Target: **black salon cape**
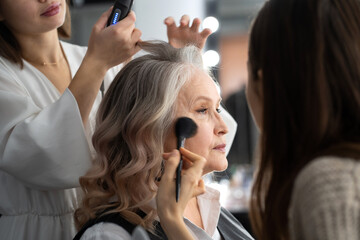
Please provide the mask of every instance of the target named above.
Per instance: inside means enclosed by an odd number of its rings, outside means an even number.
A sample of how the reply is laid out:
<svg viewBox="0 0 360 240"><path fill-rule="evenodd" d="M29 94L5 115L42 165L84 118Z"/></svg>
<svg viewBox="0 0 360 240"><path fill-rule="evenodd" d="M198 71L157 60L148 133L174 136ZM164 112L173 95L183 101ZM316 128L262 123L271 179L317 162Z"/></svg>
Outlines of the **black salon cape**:
<svg viewBox="0 0 360 240"><path fill-rule="evenodd" d="M221 210L217 227L221 236L223 240L253 240L253 238L249 237L250 235L236 218L228 211L224 208L221 208ZM86 223L82 229L78 233L73 240L79 240L86 230L96 224L102 222L108 222L116 224L120 226L126 230L131 235L136 226L126 220L118 213L113 213L104 215L95 219L92 219ZM159 222L156 221L155 226L155 234L147 232L151 240L168 240ZM146 215L142 212L137 212L142 218Z"/></svg>

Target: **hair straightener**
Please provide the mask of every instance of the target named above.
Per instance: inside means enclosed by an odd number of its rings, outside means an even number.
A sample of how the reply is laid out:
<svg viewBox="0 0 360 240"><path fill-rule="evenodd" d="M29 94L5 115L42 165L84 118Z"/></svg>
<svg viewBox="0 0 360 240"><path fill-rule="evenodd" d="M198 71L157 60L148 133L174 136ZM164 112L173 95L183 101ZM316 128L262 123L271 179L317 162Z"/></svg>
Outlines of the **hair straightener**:
<svg viewBox="0 0 360 240"><path fill-rule="evenodd" d="M116 0L114 4L112 12L108 20L107 25L108 26L115 24L123 19L128 15L131 10L133 4L133 0Z"/></svg>
<svg viewBox="0 0 360 240"><path fill-rule="evenodd" d="M123 19L128 15L131 10L133 4L133 0L116 0L113 6L113 9L108 19L107 23L107 27L111 25L115 24ZM103 98L104 95L104 90L105 92L104 85L104 81L103 81L100 87L100 90Z"/></svg>

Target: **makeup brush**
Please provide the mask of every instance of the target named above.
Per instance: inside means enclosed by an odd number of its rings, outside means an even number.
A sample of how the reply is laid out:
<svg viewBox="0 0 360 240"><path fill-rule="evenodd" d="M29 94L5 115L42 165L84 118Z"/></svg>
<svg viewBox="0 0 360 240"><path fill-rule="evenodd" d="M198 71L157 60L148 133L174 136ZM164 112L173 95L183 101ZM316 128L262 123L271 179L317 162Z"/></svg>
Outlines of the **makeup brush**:
<svg viewBox="0 0 360 240"><path fill-rule="evenodd" d="M177 139L177 148L179 151L180 147L184 147L186 137L187 138L189 138L195 135L197 130L197 126L195 122L191 119L187 117L182 117L178 118L175 124L175 132ZM182 164L183 163L182 158L180 153L180 161L176 171L176 201L178 202L180 191L181 176Z"/></svg>

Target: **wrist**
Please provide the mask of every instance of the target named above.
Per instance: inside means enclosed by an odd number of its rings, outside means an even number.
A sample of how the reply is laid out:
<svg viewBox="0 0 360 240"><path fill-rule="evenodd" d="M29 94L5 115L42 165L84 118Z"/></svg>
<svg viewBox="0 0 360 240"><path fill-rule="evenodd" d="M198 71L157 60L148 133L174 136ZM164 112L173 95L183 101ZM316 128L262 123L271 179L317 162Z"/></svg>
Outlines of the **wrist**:
<svg viewBox="0 0 360 240"><path fill-rule="evenodd" d="M100 60L87 52L84 57L82 63L82 65L86 67L86 69L96 74L102 75L102 79L110 68L110 66L106 66L104 63L104 61Z"/></svg>
<svg viewBox="0 0 360 240"><path fill-rule="evenodd" d="M183 222L183 216L177 216L177 214L171 213L163 213L158 215L162 222L163 220L170 223L176 223Z"/></svg>
<svg viewBox="0 0 360 240"><path fill-rule="evenodd" d="M169 222L175 222L173 223L183 222L183 215L176 210L178 209L170 208L158 207L158 212L157 212L160 219Z"/></svg>

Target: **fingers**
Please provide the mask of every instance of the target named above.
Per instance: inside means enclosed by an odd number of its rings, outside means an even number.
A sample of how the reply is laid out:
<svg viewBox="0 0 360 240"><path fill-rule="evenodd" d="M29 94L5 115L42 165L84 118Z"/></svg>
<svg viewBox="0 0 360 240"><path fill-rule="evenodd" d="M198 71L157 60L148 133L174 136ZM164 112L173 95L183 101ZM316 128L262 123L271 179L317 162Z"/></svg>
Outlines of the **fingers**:
<svg viewBox="0 0 360 240"><path fill-rule="evenodd" d="M132 42L138 43L137 42L141 41L140 36L141 38L142 33L139 29L135 28L133 31L132 36L131 34L131 38ZM136 47L140 50L140 48L141 47L137 46Z"/></svg>
<svg viewBox="0 0 360 240"><path fill-rule="evenodd" d="M166 160L171 156L172 152L167 152L169 153L163 153L162 155L165 160Z"/></svg>
<svg viewBox="0 0 360 240"><path fill-rule="evenodd" d="M125 41L126 41L131 44L131 54L133 55L140 50L140 47L135 44L140 41L140 36L141 38L142 33L139 29L135 28L136 14L132 11L130 11L127 17L115 24L110 26L111 27L118 33L118 35L123 37Z"/></svg>
<svg viewBox="0 0 360 240"><path fill-rule="evenodd" d="M206 39L212 32L209 28L205 28L200 34L200 36L204 39Z"/></svg>
<svg viewBox="0 0 360 240"><path fill-rule="evenodd" d="M199 30L199 29L201 22L199 18L195 18L193 21L191 28L192 31L198 32Z"/></svg>
<svg viewBox="0 0 360 240"><path fill-rule="evenodd" d="M187 27L189 26L190 18L188 15L183 15L180 20L180 26L183 27Z"/></svg>
<svg viewBox="0 0 360 240"><path fill-rule="evenodd" d="M205 184L203 180L204 179L200 179L198 183L197 189L196 187L194 190L194 196L197 196L202 194L205 193Z"/></svg>
<svg viewBox="0 0 360 240"><path fill-rule="evenodd" d="M164 20L165 26L166 24L168 28L170 27L172 28L176 27L175 21L173 17L168 17Z"/></svg>
<svg viewBox="0 0 360 240"><path fill-rule="evenodd" d="M176 177L176 169L179 163L180 156L180 152L178 150L174 150L170 153L164 153L163 156L165 164L165 169L159 185L157 197L157 202L158 206L162 206L162 210L164 213L169 212L173 214L177 212L182 215L185 207L189 200L205 192L205 185L202 179L202 173L205 162L204 158L183 148L180 148L184 162L184 163L188 163L190 167L182 171L180 196L179 201L175 204L175 198L173 198L174 201L169 201L169 196L175 196L175 184L174 180ZM171 208L170 211L165 211L168 204Z"/></svg>
<svg viewBox="0 0 360 240"><path fill-rule="evenodd" d="M184 148L180 148L180 153L182 154L183 164L183 170L185 170L185 172L191 172L189 173L194 174L197 176L202 175L202 171L206 162L205 158L202 157ZM167 177L170 179L174 179L175 175L170 172L175 170L178 165L180 160L180 156L179 151L175 150L171 151L173 152L167 153L163 153L163 157L166 161L165 162L165 169L168 169L168 173Z"/></svg>
<svg viewBox="0 0 360 240"><path fill-rule="evenodd" d="M102 15L94 26L89 39L87 54L88 58L92 58L102 63L107 69L114 66L118 65L131 58L134 54L140 50L140 48L137 44L141 36L141 31L135 28L135 23L136 17L133 11L130 12L127 17L117 23L105 28L105 26L113 8L109 8L106 12L102 14Z"/></svg>
<svg viewBox="0 0 360 240"><path fill-rule="evenodd" d="M202 157L184 148L180 148L180 151L183 156L183 158L185 158L190 161L193 165L188 169L185 171L188 173L193 174L196 176L202 175L202 171L204 167L206 161L205 158Z"/></svg>
<svg viewBox="0 0 360 240"><path fill-rule="evenodd" d="M183 15L180 20L180 24L179 27L188 27L192 30L190 31L198 32L200 28L201 22L201 21L199 18L195 18L192 23L191 27L189 27L190 23L190 17L187 15ZM168 17L164 20L164 24L168 27L167 28L171 30L172 28L173 30L177 28L175 21L173 17ZM211 34L211 30L207 28L202 31L204 37L206 37L210 35Z"/></svg>
<svg viewBox="0 0 360 240"><path fill-rule="evenodd" d="M187 158L183 156L182 157L183 161L183 165L182 166L184 170L185 168L185 170L191 167L192 167L193 163Z"/></svg>
<svg viewBox="0 0 360 240"><path fill-rule="evenodd" d="M109 26L111 27L118 28L116 29L121 29L122 31L126 30L130 30L132 31L135 27L136 16L134 12L132 11L130 11L127 17L126 17L117 23L113 25Z"/></svg>
<svg viewBox="0 0 360 240"><path fill-rule="evenodd" d="M167 17L164 21L164 22L167 27L167 32L168 36L172 35L176 30L177 29L174 19L171 17Z"/></svg>
<svg viewBox="0 0 360 240"><path fill-rule="evenodd" d="M201 161L205 160L204 159L204 158L190 151L189 150L182 147L180 149L180 153L190 161L193 163Z"/></svg>
<svg viewBox="0 0 360 240"><path fill-rule="evenodd" d="M134 11L130 11L128 15L124 19L117 23L119 23L130 24L135 22L136 20L136 16Z"/></svg>
<svg viewBox="0 0 360 240"><path fill-rule="evenodd" d="M162 179L161 181L167 182L171 182L175 179L176 169L179 163L180 159L180 155L178 150L174 150L170 153L163 154L163 158L166 160L164 164L165 164L165 170L163 176L160 178Z"/></svg>

